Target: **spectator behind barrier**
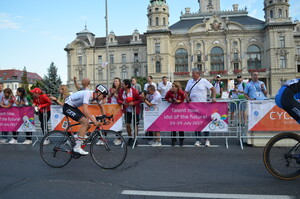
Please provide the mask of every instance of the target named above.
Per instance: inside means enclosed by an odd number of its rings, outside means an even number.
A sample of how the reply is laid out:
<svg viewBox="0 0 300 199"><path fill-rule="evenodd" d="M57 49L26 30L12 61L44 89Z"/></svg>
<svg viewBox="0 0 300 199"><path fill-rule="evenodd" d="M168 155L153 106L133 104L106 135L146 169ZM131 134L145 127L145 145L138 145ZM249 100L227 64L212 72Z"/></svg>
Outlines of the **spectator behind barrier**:
<svg viewBox="0 0 300 199"><path fill-rule="evenodd" d="M247 100L265 100L267 95L267 91L264 82L258 80L258 72L252 72L251 75L251 82L247 83L245 88L244 91L244 96L245 96Z"/></svg>
<svg viewBox="0 0 300 199"><path fill-rule="evenodd" d="M148 76L147 78L147 82L144 86L144 91L148 91L147 88L149 85L153 85L155 88L156 91L157 87L156 83L153 82L153 77L152 76Z"/></svg>
<svg viewBox="0 0 300 199"><path fill-rule="evenodd" d="M59 92L59 96L58 98L56 97L51 96L50 99L51 100L53 101L57 104L61 106L63 106L67 97L71 96L70 95L68 88L66 85L61 85L58 90Z"/></svg>
<svg viewBox="0 0 300 199"><path fill-rule="evenodd" d="M212 102L215 103L216 101L216 90L213 86L209 81L205 79L200 77L201 73L201 71L197 68L193 68L192 71L192 79L189 80L185 89L186 97L187 102L207 102L207 92L208 88L211 92L212 94ZM201 145L200 138L196 138L195 146L199 146ZM205 142L205 146L210 146L210 142L206 137ZM201 131L196 131L195 133L197 137L201 136ZM209 132L204 132L205 136L209 136Z"/></svg>
<svg viewBox="0 0 300 199"><path fill-rule="evenodd" d="M184 92L183 92L181 88L181 84L178 82L173 82L172 87L166 94L165 99L167 101L170 103L180 104L180 103L184 102L185 98ZM179 136L183 138L179 138L179 145L182 146L183 146L184 136L184 131L179 131ZM172 146L175 146L177 140L176 138L172 138ZM176 131L172 131L172 137L175 137L176 135Z"/></svg>
<svg viewBox="0 0 300 199"><path fill-rule="evenodd" d="M163 99L164 98L165 98L166 93L172 88L172 83L169 81L168 80L166 76L163 76L162 78L162 82L159 83L158 86L157 90L159 91Z"/></svg>
<svg viewBox="0 0 300 199"><path fill-rule="evenodd" d="M122 83L122 88L119 92L118 97L118 103L122 105L123 105L123 112L125 115L126 128L127 130L128 136L132 136L131 122L133 118L133 123L135 124L134 128L138 131L140 108L141 98L137 90L131 87L131 83L129 79L124 79ZM134 140L130 137L128 140L128 146L132 146ZM122 142L119 140L114 141L118 144ZM130 100L126 99L129 97L133 99Z"/></svg>
<svg viewBox="0 0 300 199"><path fill-rule="evenodd" d="M162 101L161 96L161 94L155 89L154 85L149 85L147 88L148 92L147 96L143 100L146 106L147 105L149 107L155 106L159 106ZM156 137L157 137L155 141L150 141L149 144L151 144L152 147L157 147L163 145L161 144L160 131L155 131L157 132L154 132Z"/></svg>
<svg viewBox="0 0 300 199"><path fill-rule="evenodd" d="M75 76L74 75L73 80L74 84L77 90L77 91L84 90L89 90L90 80L91 79L86 78L82 79L82 86L81 88L77 82L77 77Z"/></svg>
<svg viewBox="0 0 300 199"><path fill-rule="evenodd" d="M32 105L37 113L41 124L41 128L44 136L45 133L45 129L47 133L48 131L48 121L50 118L50 109L51 101L46 94L44 94L40 88L35 88L29 91L32 93L34 100L33 98L33 103ZM46 145L50 143L50 141L49 140L45 140L43 144ZM45 117L44 115L45 113ZM46 118L46 122L45 120Z"/></svg>
<svg viewBox="0 0 300 199"><path fill-rule="evenodd" d="M117 97L118 99L118 94L121 89L121 79L117 77L115 77L113 83L112 88L109 89L109 95L107 101L107 103L114 104L118 104Z"/></svg>
<svg viewBox="0 0 300 199"><path fill-rule="evenodd" d="M245 101L246 99L244 95L244 90L246 86L246 84L243 80L242 75L238 74L237 76L238 88L238 99L239 99L243 102L238 102L239 114L239 124L243 126L244 126L247 120L246 110L247 106L247 103Z"/></svg>
<svg viewBox="0 0 300 199"><path fill-rule="evenodd" d="M2 98L2 102L0 103L0 107L9 109L13 105L15 101L15 96L14 98L13 93L11 89L9 88L5 88L7 89L4 89ZM7 139L8 132L2 132L2 139L0 141L2 143L6 143L8 141L8 137ZM13 137L9 142L10 144L11 142L11 144L16 142L16 141Z"/></svg>
<svg viewBox="0 0 300 199"><path fill-rule="evenodd" d="M21 87L20 86L17 90L16 95L17 96L15 101L15 105L18 106L32 106L32 100L30 96L31 95L27 95L25 89ZM32 132L25 132L26 136L26 140L22 143L27 145L32 144ZM17 137L13 138L16 140L15 143L11 143L13 144L17 143ZM14 135L17 135L17 132L13 132Z"/></svg>
<svg viewBox="0 0 300 199"><path fill-rule="evenodd" d="M216 91L216 98L222 98L222 96L223 90L225 86L224 82L221 81L221 75L216 75L214 79L214 81L212 81L212 85L213 85Z"/></svg>

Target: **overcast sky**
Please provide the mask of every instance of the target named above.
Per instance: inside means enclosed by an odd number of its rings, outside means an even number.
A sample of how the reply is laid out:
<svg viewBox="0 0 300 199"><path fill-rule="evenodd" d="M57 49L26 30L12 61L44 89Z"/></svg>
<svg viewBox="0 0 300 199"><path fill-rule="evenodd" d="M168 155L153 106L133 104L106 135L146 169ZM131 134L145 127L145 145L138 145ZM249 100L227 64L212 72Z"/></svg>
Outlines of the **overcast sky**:
<svg viewBox="0 0 300 199"><path fill-rule="evenodd" d="M77 33L84 29L85 24L87 24L87 29L92 32L98 37L105 37L105 0L52 0L48 1L40 0L0 0L0 45L1 50L0 57L0 69L22 69L25 65L28 71L37 73L42 77L47 73L47 69L53 61L59 69L59 73L64 83L67 79L67 64L66 53L64 49L67 44L72 42L75 38ZM108 0L109 31L113 30L117 36L124 35L131 35L136 28L141 33L146 32L147 24L147 7L150 0ZM237 3L241 9L247 7L250 16L263 20L264 16L263 7L263 0L221 0L221 10L232 10L232 4ZM167 0L170 12L170 25L176 23L179 19L181 11L186 7L190 7L192 12L197 12L199 8L198 0ZM300 5L299 0L290 0L290 14L293 20L300 19Z"/></svg>

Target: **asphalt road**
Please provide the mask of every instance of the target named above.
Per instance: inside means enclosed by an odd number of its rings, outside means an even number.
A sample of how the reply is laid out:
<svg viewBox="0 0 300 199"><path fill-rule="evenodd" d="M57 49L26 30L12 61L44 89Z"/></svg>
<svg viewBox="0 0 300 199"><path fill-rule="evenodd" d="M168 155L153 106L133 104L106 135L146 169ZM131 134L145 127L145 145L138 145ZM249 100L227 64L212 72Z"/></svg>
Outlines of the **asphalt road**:
<svg viewBox="0 0 300 199"><path fill-rule="evenodd" d="M155 148L144 146L139 146L134 149L129 149L126 161L119 167L113 170L103 170L94 163L90 156L82 157L77 160L73 160L65 167L58 169L51 168L44 163L39 155L39 146L15 145L0 144L0 198L23 199L21 198L42 199L55 198L59 199L72 198L130 199L193 198L276 198L300 198L300 179L289 181L279 180L270 175L264 167L262 160L262 148L247 147L243 150L240 149L238 143L232 142L227 150L222 143L216 147L192 147L193 139L190 146L184 147L172 147L166 146Z"/></svg>

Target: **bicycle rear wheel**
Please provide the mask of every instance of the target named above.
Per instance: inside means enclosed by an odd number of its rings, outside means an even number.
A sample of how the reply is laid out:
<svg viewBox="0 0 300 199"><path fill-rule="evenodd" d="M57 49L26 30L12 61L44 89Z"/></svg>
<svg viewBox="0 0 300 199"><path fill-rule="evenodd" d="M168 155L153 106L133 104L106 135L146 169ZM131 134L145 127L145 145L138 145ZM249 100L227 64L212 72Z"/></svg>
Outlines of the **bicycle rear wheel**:
<svg viewBox="0 0 300 199"><path fill-rule="evenodd" d="M274 176L280 179L285 180L291 180L300 177L300 136L294 133L280 133L272 138L267 144L264 149L263 157L264 159L264 163L268 171Z"/></svg>
<svg viewBox="0 0 300 199"><path fill-rule="evenodd" d="M61 131L51 131L45 135L41 141L40 148L40 154L44 162L50 166L55 168L59 168L64 166L70 162L72 157L73 152L72 151L72 142L70 138L65 132ZM45 141L49 143L50 144L44 145L44 144Z"/></svg>
<svg viewBox="0 0 300 199"><path fill-rule="evenodd" d="M102 168L107 169L113 169L121 165L124 161L127 155L127 145L124 138L122 137L121 133L109 130L102 130L98 135L93 138L91 145L91 156L93 160L96 164ZM99 143L99 138L103 142ZM100 135L101 133L102 137ZM98 146L97 144L98 141Z"/></svg>

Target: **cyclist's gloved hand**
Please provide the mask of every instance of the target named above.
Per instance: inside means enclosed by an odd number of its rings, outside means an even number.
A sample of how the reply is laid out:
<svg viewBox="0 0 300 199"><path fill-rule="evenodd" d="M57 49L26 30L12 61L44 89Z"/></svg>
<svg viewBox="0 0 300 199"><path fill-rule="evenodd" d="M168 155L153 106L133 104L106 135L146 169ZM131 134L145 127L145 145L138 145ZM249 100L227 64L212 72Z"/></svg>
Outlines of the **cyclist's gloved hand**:
<svg viewBox="0 0 300 199"><path fill-rule="evenodd" d="M103 116L102 114L103 118L107 118L106 117L105 113Z"/></svg>

